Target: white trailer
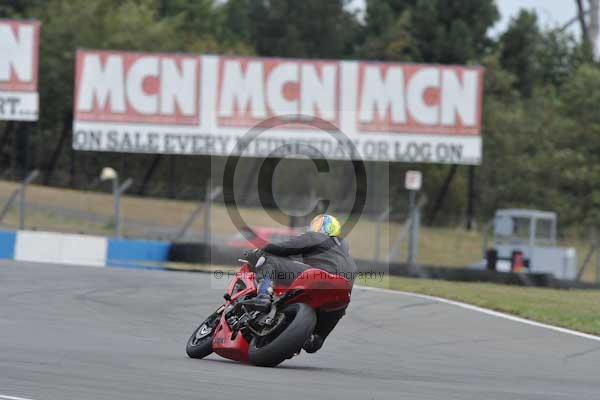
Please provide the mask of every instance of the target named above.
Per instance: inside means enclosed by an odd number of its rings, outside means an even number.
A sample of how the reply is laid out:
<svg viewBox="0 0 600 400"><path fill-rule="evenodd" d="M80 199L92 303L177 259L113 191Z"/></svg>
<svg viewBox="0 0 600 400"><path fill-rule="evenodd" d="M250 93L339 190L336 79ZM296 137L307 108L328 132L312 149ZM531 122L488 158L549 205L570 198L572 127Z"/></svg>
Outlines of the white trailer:
<svg viewBox="0 0 600 400"><path fill-rule="evenodd" d="M556 247L557 235L557 215L553 212L523 209L501 209L496 211L493 223L494 242L492 248L486 251L487 267L502 271L515 271L516 267L522 267L520 272L539 273L549 273L560 279L575 280L577 273L577 266L576 249L569 247ZM487 247L487 243L483 244Z"/></svg>

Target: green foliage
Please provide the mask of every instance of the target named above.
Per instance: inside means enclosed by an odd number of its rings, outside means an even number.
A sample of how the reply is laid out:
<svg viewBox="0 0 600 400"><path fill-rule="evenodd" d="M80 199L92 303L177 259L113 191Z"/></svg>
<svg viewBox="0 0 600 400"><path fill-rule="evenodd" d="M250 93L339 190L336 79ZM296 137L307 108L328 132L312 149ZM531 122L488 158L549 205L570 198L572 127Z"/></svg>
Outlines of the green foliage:
<svg viewBox="0 0 600 400"><path fill-rule="evenodd" d="M600 119L597 110L600 99L600 69L594 65L581 65L560 88L549 85L536 87L530 96L522 98L506 89L515 81L510 75L498 76L491 64L487 71L488 76L492 76L495 87L491 87L489 78L485 90L497 94L486 98L484 113L484 161L481 170L486 187L481 194L485 214L490 215L496 208L513 206L556 210L566 226L576 224L590 226L600 223L600 139Z"/></svg>
<svg viewBox="0 0 600 400"><path fill-rule="evenodd" d="M559 145L562 152L562 158L555 169L560 179L558 183L565 193L576 207L571 213L573 221L586 221L589 225L600 223L600 116L598 112L598 106L600 102L600 69L596 66L582 65L563 86L561 111L571 122L570 130L561 132L562 136Z"/></svg>
<svg viewBox="0 0 600 400"><path fill-rule="evenodd" d="M586 62L586 55L584 47L579 43L575 39L570 33L558 30L549 30L542 33L541 40L536 53L539 68L538 72L539 76L539 80L542 85L550 85L556 87L560 87L573 73L582 63Z"/></svg>
<svg viewBox="0 0 600 400"><path fill-rule="evenodd" d="M376 35L369 35L359 52L361 56L366 58L390 61L413 61L421 59L420 52L418 48L417 43L410 32L410 12L404 12L397 18L389 22L383 22L382 25L375 25L381 29ZM387 16L391 16L391 14L383 14ZM375 32L380 30L373 29ZM377 19L380 17L371 17ZM366 28L369 29L369 24Z"/></svg>
<svg viewBox="0 0 600 400"><path fill-rule="evenodd" d="M359 31L359 25L356 17L345 9L346 0L302 0L231 0L224 6L225 18L234 37L252 44L258 54L263 56L341 58L352 55L354 43Z"/></svg>
<svg viewBox="0 0 600 400"><path fill-rule="evenodd" d="M75 50L79 48L148 51L225 53L232 52L246 54L251 52L245 44L233 41L221 44L211 23L203 21L217 21L220 12L215 4L210 0L196 1L115 0L50 0L45 2L31 2L25 16L42 20L42 45L40 49L40 80L39 84L41 109L40 122L31 144L43 169L63 129L68 129L71 119ZM66 170L69 160L64 156L59 158L59 169ZM71 146L68 139L65 144L66 149ZM101 158L91 157L101 162Z"/></svg>
<svg viewBox="0 0 600 400"><path fill-rule="evenodd" d="M487 31L500 16L493 0L369 0L366 6L366 38L362 53L369 58L378 58L393 60L460 64L478 60L492 43L487 36Z"/></svg>
<svg viewBox="0 0 600 400"><path fill-rule="evenodd" d="M518 16L512 19L507 31L501 37L501 51L500 58L503 68L517 76L517 80L516 84L523 94L529 96L537 80L540 69L537 64L538 60L537 55L542 36L539 30L536 13L525 10L521 10Z"/></svg>
<svg viewBox="0 0 600 400"><path fill-rule="evenodd" d="M487 48L491 43L487 35L487 30L500 18L494 0L419 0L412 11L412 17L411 32L418 44L423 62L450 63L464 63L475 61L485 54Z"/></svg>
<svg viewBox="0 0 600 400"><path fill-rule="evenodd" d="M576 43L571 34L558 30L540 31L536 14L532 11L521 10L518 16L512 19L507 30L500 38L500 58L502 67L516 76L515 87L526 97L530 96L535 87L547 85L558 87L567 79L584 59L584 55L582 47Z"/></svg>
<svg viewBox="0 0 600 400"><path fill-rule="evenodd" d="M35 151L32 164L44 171L55 151L61 152L57 169L62 178L52 182L65 185L68 171L87 181L96 176L98 165L112 164L125 170L139 182L154 162L153 156L82 153L69 151L69 138L58 148L59 138L70 128L71 118L75 48L231 54L342 59L346 58L483 65L485 69L483 129L483 164L478 170L478 209L482 219L489 217L496 208L514 206L557 210L563 223L574 225L594 225L600 221L600 67L589 59L587 48L567 32L557 29L541 29L535 13L523 11L511 21L508 28L497 40L489 37L488 31L499 18L494 0L367 0L364 18L348 10L348 0L14 0L0 4L0 18L35 18L43 22L40 67L41 118L29 144ZM209 160L202 158L173 158L157 164L153 194L177 193L178 182L190 185L205 181L209 172ZM440 223L459 223L465 210L466 168L459 168L437 219ZM425 190L430 210L449 171L450 166L418 165L425 173ZM405 201L401 179L392 179L390 192L394 204L403 205ZM344 187L346 172L340 171L326 187ZM391 164L391 177L400 177L409 165ZM298 179L289 179L290 184L307 191L299 172ZM168 170L168 165L180 165L176 174ZM4 159L5 169L12 164Z"/></svg>
<svg viewBox="0 0 600 400"><path fill-rule="evenodd" d="M367 0L366 3L365 30L370 37L381 36L390 25L394 24L395 20L397 19L416 5L417 0Z"/></svg>

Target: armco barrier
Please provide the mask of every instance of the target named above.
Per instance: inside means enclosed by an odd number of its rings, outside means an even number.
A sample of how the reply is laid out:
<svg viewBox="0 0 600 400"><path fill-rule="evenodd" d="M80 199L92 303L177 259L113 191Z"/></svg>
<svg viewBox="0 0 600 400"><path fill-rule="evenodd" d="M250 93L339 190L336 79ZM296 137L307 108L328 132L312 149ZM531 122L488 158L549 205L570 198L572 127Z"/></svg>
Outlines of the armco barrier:
<svg viewBox="0 0 600 400"><path fill-rule="evenodd" d="M207 263L218 265L238 265L237 260L245 250L216 245L211 246L201 243L171 243L168 260L173 262L196 263L206 264Z"/></svg>
<svg viewBox="0 0 600 400"><path fill-rule="evenodd" d="M16 240L16 233L8 231L0 231L0 259L14 259L14 252Z"/></svg>
<svg viewBox="0 0 600 400"><path fill-rule="evenodd" d="M167 242L144 240L118 239L115 238L108 241L107 257L107 266L132 267L144 266L147 267L155 267L159 264L167 261L171 244Z"/></svg>
<svg viewBox="0 0 600 400"><path fill-rule="evenodd" d="M405 264L397 264L375 263L364 260L357 260L357 267L360 272L383 272L395 276L409 277L467 282L486 282L510 285L562 288L600 289L600 285L588 283L560 280L549 274L536 274L506 273L493 271L456 267L427 266L411 267ZM208 247L204 244L198 243L173 243L169 255L169 261L179 262L220 265L238 265L237 260L243 252L243 249L234 249L223 246L214 246Z"/></svg>
<svg viewBox="0 0 600 400"><path fill-rule="evenodd" d="M158 241L109 238L105 237L35 231L0 231L0 259L10 259L37 262L99 266L153 269L163 269L163 265L166 261L220 265L238 265L237 260L245 250L220 246L207 246L201 243L173 243ZM385 272L395 276L413 277L468 282L489 282L513 285L563 288L600 289L600 285L588 283L560 280L548 274L529 274L509 273L463 268L428 266L411 267L404 264L373 263L365 260L357 260L357 265L360 272Z"/></svg>
<svg viewBox="0 0 600 400"><path fill-rule="evenodd" d="M12 259L22 261L97 266L97 267L112 266L134 268L157 268L162 269L162 264L167 261L171 244L167 242L144 240L119 239L85 235L38 231L0 231L0 259Z"/></svg>
<svg viewBox="0 0 600 400"><path fill-rule="evenodd" d="M105 237L37 231L18 231L16 234L16 241L14 249L14 259L20 261L37 262L97 266L105 266L108 241Z"/></svg>

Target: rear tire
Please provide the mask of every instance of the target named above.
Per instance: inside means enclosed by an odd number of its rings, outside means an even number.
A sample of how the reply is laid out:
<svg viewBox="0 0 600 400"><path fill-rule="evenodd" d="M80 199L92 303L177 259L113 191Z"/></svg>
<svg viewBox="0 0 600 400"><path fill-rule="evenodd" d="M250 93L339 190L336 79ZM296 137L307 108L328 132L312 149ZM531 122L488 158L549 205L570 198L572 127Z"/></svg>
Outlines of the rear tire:
<svg viewBox="0 0 600 400"><path fill-rule="evenodd" d="M190 358L201 359L213 353L212 344L214 329L218 322L219 314L214 314L209 317L193 332L186 345L186 353Z"/></svg>
<svg viewBox="0 0 600 400"><path fill-rule="evenodd" d="M263 339L255 337L250 341L248 354L250 363L258 366L269 367L273 367L279 364L301 350L302 346L312 333L316 324L316 314L314 310L306 304L300 303L296 303L285 306L280 312L284 314L287 321L291 320L278 335L265 344L262 343Z"/></svg>

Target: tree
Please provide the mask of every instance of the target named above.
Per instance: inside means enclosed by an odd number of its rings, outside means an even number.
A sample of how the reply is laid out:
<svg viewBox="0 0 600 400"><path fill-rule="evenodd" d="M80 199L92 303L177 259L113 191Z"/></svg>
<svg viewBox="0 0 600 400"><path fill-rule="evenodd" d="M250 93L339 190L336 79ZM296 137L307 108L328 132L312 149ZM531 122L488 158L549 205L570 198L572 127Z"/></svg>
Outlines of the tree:
<svg viewBox="0 0 600 400"><path fill-rule="evenodd" d="M103 153L69 152L75 53L76 48L228 54L257 54L265 56L332 58L365 58L383 60L466 64L477 63L485 66L483 125L483 163L479 171L480 209L488 217L496 208L512 206L555 209L565 224L600 223L600 124L600 68L590 59L585 40L574 37L562 28L540 29L535 13L524 11L515 17L496 43L487 36L488 29L499 17L493 0L367 0L364 22L347 9L346 0L11 0L0 4L0 18L34 18L42 21L42 33L39 82L41 114L30 143L37 151L33 158L42 171L56 159L64 177L69 169L75 170L84 185L96 176L100 165L117 164L140 183L146 171L156 169L148 194L165 195L173 189L174 173L157 161L160 157ZM202 182L219 160L206 157L187 157L177 174L177 180L185 185ZM458 172L448 193L443 209L446 216L458 216L464 210L465 177ZM447 176L448 167L419 165L427 175L425 191L432 200ZM322 185L338 195L349 190L341 167ZM288 169L298 178L285 180L284 185L295 185L302 194L316 184L307 181L300 185L305 169L293 166ZM0 127L5 159L15 153L9 145L14 125L1 123ZM405 204L399 180L390 183L393 204ZM596 28L587 8L583 14L590 35ZM408 166L397 163L391 166L392 176L400 176ZM437 222L452 223L458 220L441 216ZM592 5L599 0L580 0L582 6ZM194 188L180 196L197 196ZM55 179L52 184L67 184L65 179ZM173 156L169 165L178 164Z"/></svg>
<svg viewBox="0 0 600 400"><path fill-rule="evenodd" d="M541 40L536 52L537 64L539 68L538 73L538 78L541 85L551 85L559 87L572 76L579 66L585 63L585 50L582 44L577 42L571 33L557 29L552 29L542 33Z"/></svg>
<svg viewBox="0 0 600 400"><path fill-rule="evenodd" d="M361 57L372 59L391 61L420 61L421 58L417 43L410 33L410 15L407 11L394 21L387 25L379 34L375 35L369 36L358 52Z"/></svg>
<svg viewBox="0 0 600 400"><path fill-rule="evenodd" d="M499 17L494 0L372 0L367 2L365 31L361 53L370 58L377 58L389 60L401 60L442 63L466 63L479 60L493 43L487 36L487 31Z"/></svg>
<svg viewBox="0 0 600 400"><path fill-rule="evenodd" d="M480 59L491 45L491 41L487 35L487 30L500 18L494 0L419 0L411 11L411 34L416 41L423 62L450 63L466 63Z"/></svg>
<svg viewBox="0 0 600 400"><path fill-rule="evenodd" d="M599 20L600 0L588 0L589 7L586 11L584 0L575 0L577 8L577 15L575 19L579 21L582 39L581 41L585 56L587 61L593 61L595 58L598 40L598 36L600 29ZM571 24L575 20L571 20L565 27Z"/></svg>
<svg viewBox="0 0 600 400"><path fill-rule="evenodd" d="M359 31L358 18L344 8L348 0L306 0L302 1L292 0L233 0L225 4L226 20L235 37L247 41L253 45L258 55L269 56L323 58L344 58L352 54Z"/></svg>
<svg viewBox="0 0 600 400"><path fill-rule="evenodd" d="M32 146L37 149L35 153L43 171L57 159L63 172L68 170L70 161L64 152L70 148L70 133L73 92L75 50L79 48L168 52L227 52L229 48L218 41L209 25L198 26L190 31L190 26L194 20L211 19L218 9L209 7L211 2L204 1L202 6L177 8L176 2L165 2L170 6L162 10L156 0L52 0L36 4L26 10L26 17L38 19L42 22L40 56L39 88L41 109L36 131L32 137ZM88 160L84 164L94 165L119 156L109 155L98 157L91 153L77 154L79 160Z"/></svg>
<svg viewBox="0 0 600 400"><path fill-rule="evenodd" d="M169 18L178 17L183 19L182 29L177 33L185 38L183 42L190 51L200 52L227 53L231 52L240 55L252 54L254 52L242 38L231 35L229 26L237 26L235 21L226 21L225 8L234 10L235 4L220 5L214 0L160 0L158 8L159 16ZM235 7L236 13L240 10ZM201 45L197 49L196 45Z"/></svg>
<svg viewBox="0 0 600 400"><path fill-rule="evenodd" d="M537 57L542 38L538 24L536 12L531 11L521 10L517 17L512 19L509 24L507 31L500 36L500 59L503 68L512 73L517 77L516 86L526 96L530 96L532 91L538 80L538 74L541 68L537 65L538 59Z"/></svg>
<svg viewBox="0 0 600 400"><path fill-rule="evenodd" d="M6 0L0 4L0 18L28 18L27 12L35 7L40 6L44 3L44 0Z"/></svg>
<svg viewBox="0 0 600 400"><path fill-rule="evenodd" d="M481 170L483 186L481 196L485 214L490 215L496 208L516 206L554 210L558 213L564 225L590 226L600 222L600 139L600 118L596 110L600 100L600 69L592 65L582 65L558 88L551 85L535 87L529 98L520 97L512 88L514 79L501 70L493 60L487 60L486 64L486 98L484 110L484 128L482 133L485 158Z"/></svg>
<svg viewBox="0 0 600 400"><path fill-rule="evenodd" d="M545 31L540 30L535 12L525 10L521 10L517 17L512 19L506 31L501 35L499 43L500 58L502 67L516 76L515 87L525 96L530 96L536 86L550 85L559 86L567 79L584 59L583 48L578 44L570 33L560 29L552 29Z"/></svg>
<svg viewBox="0 0 600 400"><path fill-rule="evenodd" d="M383 34L387 28L394 24L397 19L408 11L410 11L416 4L417 0L366 0L365 19L365 31L368 36L379 36Z"/></svg>

